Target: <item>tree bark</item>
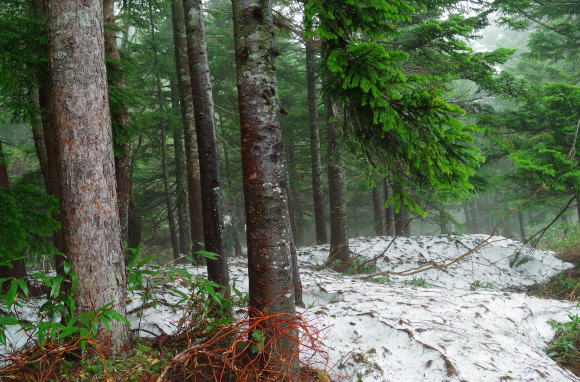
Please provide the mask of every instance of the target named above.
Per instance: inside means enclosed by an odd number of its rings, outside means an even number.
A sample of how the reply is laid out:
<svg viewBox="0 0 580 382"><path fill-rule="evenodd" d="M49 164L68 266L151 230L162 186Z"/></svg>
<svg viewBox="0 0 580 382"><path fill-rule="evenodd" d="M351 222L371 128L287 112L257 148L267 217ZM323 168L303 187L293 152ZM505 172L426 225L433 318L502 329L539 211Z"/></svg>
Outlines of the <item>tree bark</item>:
<svg viewBox="0 0 580 382"><path fill-rule="evenodd" d="M373 208L375 227L375 233L377 236L384 235L385 231L384 229L383 214L384 203L381 200L381 194L378 185L375 185L372 189L372 196Z"/></svg>
<svg viewBox="0 0 580 382"><path fill-rule="evenodd" d="M395 217L393 204L391 201L385 209L385 222L386 234L392 236L396 236L396 230ZM393 196L392 186L391 186L389 177L388 176L384 178L384 196L386 202Z"/></svg>
<svg viewBox="0 0 580 382"><path fill-rule="evenodd" d="M111 98L109 98L111 109L112 126L114 147L115 151L115 172L117 188L118 205L120 220L122 238L123 242L128 240L128 225L129 203L131 185L130 170L131 165L130 157L129 116L127 104L121 99L115 104L111 103ZM121 58L117 43L116 31L114 30L116 21L115 14L115 4L116 0L103 0L104 20L106 27L104 32L105 44L105 53L108 60L108 81L110 86L120 89L126 88L125 76L121 64Z"/></svg>
<svg viewBox="0 0 580 382"><path fill-rule="evenodd" d="M223 226L223 205L215 124L213 99L207 52L205 32L203 22L202 0L183 0L190 68L193 90L194 111L197 137L201 179L202 206L205 250L219 255L217 260L207 259L207 266L209 279L224 286L226 294L229 286L229 279L227 259L225 248Z"/></svg>
<svg viewBox="0 0 580 382"><path fill-rule="evenodd" d="M183 129L181 123L176 123L173 127L174 153L175 161L176 194L177 214L179 237L179 253L182 255L189 255L190 231L187 204L187 191L185 161L185 156L183 144ZM173 110L179 110L179 101L178 88L172 79L171 87Z"/></svg>
<svg viewBox="0 0 580 382"><path fill-rule="evenodd" d="M396 236L409 236L408 232L410 231L410 224L408 221L408 214L407 209L403 206L401 206L399 212L395 214L395 220Z"/></svg>
<svg viewBox="0 0 580 382"><path fill-rule="evenodd" d="M350 253L347 230L346 201L346 186L344 180L344 172L338 139L338 131L340 127L337 121L340 116L337 105L326 94L325 99L325 104L327 116L327 159L328 179L330 206L330 224L331 228L330 247L330 252L327 263L337 270L344 271L348 267L350 260Z"/></svg>
<svg viewBox="0 0 580 382"><path fill-rule="evenodd" d="M309 115L310 148L312 175L312 183L316 236L316 240L317 244L324 244L328 242L325 214L324 197L322 186L322 175L320 147L320 133L316 89L316 64L315 51L312 40L308 40L305 45L306 49L307 96Z"/></svg>
<svg viewBox="0 0 580 382"><path fill-rule="evenodd" d="M293 283L292 279L291 244L287 199L284 190L285 177L284 162L285 157L279 117L280 107L277 91L275 64L276 51L273 45L273 23L271 2L267 0L232 0L233 8L238 97L240 114L241 143L247 230L250 311L252 316L271 315L295 312ZM290 332L278 339L267 356L279 365L279 370L263 377L274 377L288 380L297 366L298 338L289 338L299 333ZM293 363L289 369L287 361Z"/></svg>
<svg viewBox="0 0 580 382"><path fill-rule="evenodd" d="M64 240L68 258L79 280L75 298L78 311L95 310L111 302L111 308L125 316L126 283L124 258L121 246L121 236L117 202L112 135L108 103L103 30L103 10L101 1L81 2L73 0L49 0L48 44L51 85L50 98L58 152L58 165L62 207ZM96 337L105 355L118 355L129 347L129 328L123 323L113 320L108 330L101 326Z"/></svg>
<svg viewBox="0 0 580 382"><path fill-rule="evenodd" d="M176 61L176 65L185 145L188 197L190 220L190 229L191 239L193 243L192 252L194 258L198 261L202 260L194 253L203 249L203 224L201 194L200 173L195 126L193 100L193 89L191 83L187 43L187 39L185 27L183 3L182 0L172 0L172 7L173 24L174 32L174 41Z"/></svg>

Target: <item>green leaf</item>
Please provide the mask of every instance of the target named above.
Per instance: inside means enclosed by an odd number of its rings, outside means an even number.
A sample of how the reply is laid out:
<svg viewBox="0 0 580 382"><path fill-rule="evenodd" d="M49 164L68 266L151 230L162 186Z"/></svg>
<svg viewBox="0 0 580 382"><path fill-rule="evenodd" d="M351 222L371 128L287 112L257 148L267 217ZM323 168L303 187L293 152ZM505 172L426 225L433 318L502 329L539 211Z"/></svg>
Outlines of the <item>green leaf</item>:
<svg viewBox="0 0 580 382"><path fill-rule="evenodd" d="M7 309L10 309L15 302L16 300L18 288L19 286L18 279L13 279L10 285L10 287L6 295L6 303Z"/></svg>
<svg viewBox="0 0 580 382"><path fill-rule="evenodd" d="M220 298L217 294L215 290L212 282L208 280L204 280L203 283L203 287L205 291L209 294L218 305L222 306L222 302Z"/></svg>
<svg viewBox="0 0 580 382"><path fill-rule="evenodd" d="M60 275L54 278L52 282L52 287L51 289L50 296L54 298L60 295L61 285L64 279L64 276Z"/></svg>
<svg viewBox="0 0 580 382"><path fill-rule="evenodd" d="M118 312L117 312L113 310L109 310L107 313L107 316L117 321L130 325L130 321L124 316Z"/></svg>
<svg viewBox="0 0 580 382"><path fill-rule="evenodd" d="M72 265L68 262L66 261L62 263L63 270L64 274L69 274L70 270L72 269Z"/></svg>
<svg viewBox="0 0 580 382"><path fill-rule="evenodd" d="M20 322L15 317L9 316L0 316L0 326L16 325Z"/></svg>
<svg viewBox="0 0 580 382"><path fill-rule="evenodd" d="M201 250L201 251L194 252L198 255L206 258L212 260L218 260L220 256L219 254L213 252L205 251Z"/></svg>

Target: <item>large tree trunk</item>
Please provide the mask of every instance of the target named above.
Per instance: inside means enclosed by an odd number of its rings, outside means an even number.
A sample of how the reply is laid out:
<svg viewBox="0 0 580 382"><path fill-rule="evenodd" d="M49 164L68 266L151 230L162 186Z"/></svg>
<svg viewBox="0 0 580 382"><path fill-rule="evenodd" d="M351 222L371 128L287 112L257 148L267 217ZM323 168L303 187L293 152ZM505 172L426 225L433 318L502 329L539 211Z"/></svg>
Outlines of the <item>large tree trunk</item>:
<svg viewBox="0 0 580 382"><path fill-rule="evenodd" d="M201 244L204 240L203 235L203 225L199 161L195 128L193 100L193 89L191 83L188 52L184 16L183 4L182 0L172 0L172 7L173 24L174 32L174 44L175 48L176 64L183 128L185 143L185 149L187 176L188 198L190 221L191 239L193 243L192 251L195 257L198 261L202 259L195 256L195 253L203 248Z"/></svg>
<svg viewBox="0 0 580 382"><path fill-rule="evenodd" d="M328 242L325 214L324 197L322 186L322 176L320 146L320 135L319 120L316 91L316 63L315 52L312 40L306 41L306 62L307 86L309 117L310 145L312 176L312 182L316 236L316 240L317 244L324 244Z"/></svg>
<svg viewBox="0 0 580 382"><path fill-rule="evenodd" d="M250 311L253 316L295 312L290 245L291 241L286 194L284 190L285 177L284 160L285 156L279 117L280 107L278 98L276 73L274 64L276 53L273 44L273 21L270 1L233 0L238 97L240 114L241 140L247 231ZM277 363L284 364L284 360L297 363L298 340L287 335L299 335L292 332L284 334L271 349L273 353L266 355ZM278 375L275 370L264 377L275 377L284 380L290 380L294 367L286 368L281 364Z"/></svg>
<svg viewBox="0 0 580 382"><path fill-rule="evenodd" d="M110 103L111 111L113 138L115 153L115 170L117 189L118 204L122 238L123 242L128 240L128 225L129 201L131 185L130 170L130 148L129 125L129 117L127 104L121 99L114 104ZM104 34L105 38L105 53L108 60L108 81L110 86L120 89L126 88L125 76L121 64L121 58L117 44L115 25L115 0L103 0L104 14L105 25L109 26L105 30Z"/></svg>
<svg viewBox="0 0 580 382"><path fill-rule="evenodd" d="M346 186L344 180L344 172L338 139L338 131L340 127L337 121L340 116L337 105L327 95L325 98L325 104L327 116L327 159L328 179L330 206L330 224L331 228L330 249L330 253L327 262L334 268L340 271L344 271L348 266L350 261L350 253L347 230L346 197Z"/></svg>
<svg viewBox="0 0 580 382"><path fill-rule="evenodd" d="M394 209L392 202L390 202L385 209L385 226L386 234L392 236L396 236L396 225ZM391 186L389 177L388 176L384 178L384 196L386 202L393 196L392 186Z"/></svg>
<svg viewBox="0 0 580 382"><path fill-rule="evenodd" d="M124 258L121 246L121 235L117 203L112 135L107 92L107 78L105 66L103 10L101 1L81 2L74 0L49 0L49 31L48 38L52 109L58 152L64 238L68 257L79 280L75 298L78 311L95 310L111 302L111 308L125 316L126 283ZM129 347L129 328L123 323L113 320L108 330L101 326L96 337L105 355L119 355Z"/></svg>
<svg viewBox="0 0 580 382"><path fill-rule="evenodd" d="M383 235L385 232L384 228L383 213L384 203L381 199L381 193L378 184L373 187L372 192L373 211L374 219L375 234L378 236Z"/></svg>
<svg viewBox="0 0 580 382"><path fill-rule="evenodd" d="M160 137L162 168L162 180L164 193L164 197L167 211L168 226L169 226L173 257L177 260L179 257L179 245L175 221L173 203L170 189L169 176L167 146L166 138L168 121L164 118L160 123ZM161 67L159 63L159 54L154 44L153 49L153 61L155 76L157 99L157 105L159 114L164 115L166 111L163 96L162 82L160 73ZM150 27L151 41L155 44L157 40L157 36L156 27L154 21L153 10L151 0L148 0L148 6Z"/></svg>
<svg viewBox="0 0 580 382"><path fill-rule="evenodd" d="M0 278L25 278L27 274L25 266L25 263L23 259L17 259L11 261L11 266L0 266ZM2 142L0 139L0 188L10 188L10 183L8 173L7 165L7 161L4 155L2 146ZM4 283L0 284L1 289L3 289Z"/></svg>
<svg viewBox="0 0 580 382"><path fill-rule="evenodd" d="M194 110L200 166L204 238L205 249L220 256L215 260L207 259L207 266L209 279L224 286L227 290L229 283L227 256L225 249L223 226L223 204L219 170L219 162L215 128L214 107L203 21L202 0L184 0L185 23L186 27L190 68L193 90Z"/></svg>
<svg viewBox="0 0 580 382"><path fill-rule="evenodd" d="M58 151L56 139L56 133L52 119L50 96L51 88L48 65L41 67L39 71L38 86L39 105L41 114L42 135L45 147L44 152L38 156L46 155L46 165L41 168L44 179L46 192L61 202L59 173L57 168L58 158ZM65 255L66 251L63 230L61 229L52 233L53 244L58 252L55 256L55 260L56 270L58 274L63 275L63 263L67 260ZM32 5L35 17L44 24L48 24L47 7L47 0L32 0ZM63 225L63 218L61 208L59 211L54 213L52 217ZM37 152L42 149L38 148Z"/></svg>
<svg viewBox="0 0 580 382"><path fill-rule="evenodd" d="M175 163L176 193L177 215L179 238L179 251L181 255L189 255L190 232L187 205L187 193L185 161L185 155L183 145L183 130L181 124L176 123L173 128L174 153ZM178 89L173 79L171 85L173 111L179 109L179 100Z"/></svg>

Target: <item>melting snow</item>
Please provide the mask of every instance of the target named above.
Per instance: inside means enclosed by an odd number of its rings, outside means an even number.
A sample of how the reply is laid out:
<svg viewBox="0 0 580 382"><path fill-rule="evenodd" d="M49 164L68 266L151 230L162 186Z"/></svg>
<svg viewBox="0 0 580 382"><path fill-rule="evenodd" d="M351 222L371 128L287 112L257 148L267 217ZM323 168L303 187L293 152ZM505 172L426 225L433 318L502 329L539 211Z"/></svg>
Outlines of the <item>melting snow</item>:
<svg viewBox="0 0 580 382"><path fill-rule="evenodd" d="M489 238L484 235L416 237L393 239L388 237L351 239L351 249L361 263L372 259L375 274L389 272L381 278L365 275L345 276L319 267L328 257L328 245L298 249L306 307L302 312L306 318L315 317L316 324L327 328L324 335L334 379L344 381L440 382L481 381L580 381L572 374L559 366L545 354L544 348L554 333L547 320L565 321L569 313L579 313L574 303L541 299L506 290L519 290L528 285L543 281L572 265L557 260L550 251L532 250L515 241L501 237L492 237L487 245L447 268L435 268L409 276L393 274L421 267L430 267L459 257ZM173 306L180 298L166 287L161 293L163 303L129 314L133 329L139 326L153 333L170 333L175 328L181 312L180 307ZM231 277L242 291L247 290L247 274L243 263L231 264ZM128 311L140 307L141 297L137 294L132 296ZM23 316L33 314L33 309L27 304ZM24 334L13 332L11 338L15 342ZM518 254L520 265L514 267L514 255ZM189 268L194 272L203 273L203 269ZM186 291L182 286L172 287Z"/></svg>

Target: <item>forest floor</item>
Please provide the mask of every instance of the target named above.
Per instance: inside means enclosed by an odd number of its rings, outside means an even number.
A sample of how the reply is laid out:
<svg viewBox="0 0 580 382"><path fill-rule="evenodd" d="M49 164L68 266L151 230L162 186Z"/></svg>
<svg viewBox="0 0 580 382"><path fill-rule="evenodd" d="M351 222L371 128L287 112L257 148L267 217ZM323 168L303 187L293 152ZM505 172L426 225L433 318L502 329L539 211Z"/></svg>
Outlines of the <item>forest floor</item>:
<svg viewBox="0 0 580 382"><path fill-rule="evenodd" d="M298 249L305 306L300 311L309 324L322 330L322 349L328 353L328 363L317 367L326 368L333 381L454 381L580 381L577 377L550 358L545 351L547 342L553 338L555 331L548 321L566 322L570 313L579 313L574 302L533 297L521 292L573 266L555 258L552 252L531 249L515 241L501 237L488 238L485 234L458 236L414 237L393 239L386 237L351 239L354 264L345 275L323 267L329 251L328 245ZM128 309L133 329L141 329L142 334L168 334L174 332L182 313L178 295L170 289L188 291L183 285L166 285L160 285L155 293L156 304L148 304L142 292L133 292ZM237 258L231 260L231 276L237 288L245 293L247 282L246 267L243 259ZM22 316L32 315L39 302L23 304ZM15 348L22 341L21 334L13 332L10 341ZM203 268L187 267L190 272L204 274Z"/></svg>

